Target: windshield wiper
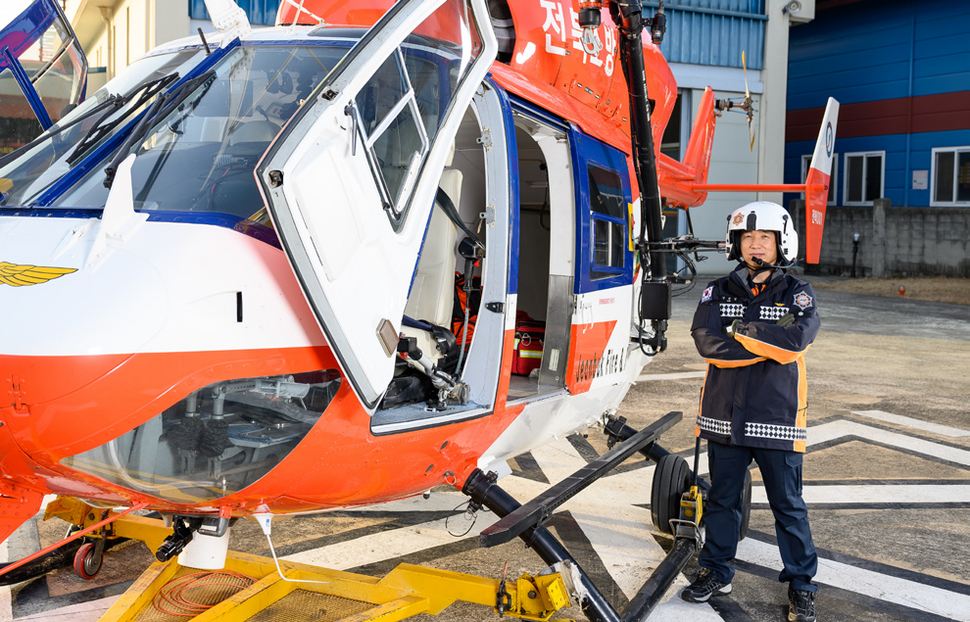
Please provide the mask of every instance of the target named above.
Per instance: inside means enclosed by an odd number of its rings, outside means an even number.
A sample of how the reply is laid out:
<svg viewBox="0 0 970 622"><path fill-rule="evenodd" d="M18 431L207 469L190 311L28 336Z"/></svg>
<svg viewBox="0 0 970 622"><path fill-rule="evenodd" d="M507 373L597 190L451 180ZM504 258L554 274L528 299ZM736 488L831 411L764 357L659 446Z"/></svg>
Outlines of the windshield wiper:
<svg viewBox="0 0 970 622"><path fill-rule="evenodd" d="M67 159L67 164L72 165L92 146L108 135L135 110L139 109L143 104L179 79L178 71L156 79L148 81L140 85L126 96L117 96L112 99L106 100L113 103L112 109L105 113L87 132ZM127 112L109 122L104 123L113 113L134 100ZM80 118L64 128L74 125Z"/></svg>
<svg viewBox="0 0 970 622"><path fill-rule="evenodd" d="M143 116L118 150L110 163L105 170L106 176L103 183L106 188L111 188L118 166L127 156L131 148L144 138L153 125L154 119L163 118L173 110L180 106L202 85L203 89L197 100L202 98L215 81L216 75L215 69L210 70L194 78L187 80L171 91L160 96Z"/></svg>
<svg viewBox="0 0 970 622"><path fill-rule="evenodd" d="M25 145L12 152L9 153L0 158L0 166L7 164L7 162L19 156L21 150L28 151L38 144L58 135L77 124L101 112L106 108L111 107L115 108L120 107L121 103L117 103L123 98L117 95L112 95L104 101L96 105L89 110L81 114L66 124L54 127L49 131L41 134Z"/></svg>

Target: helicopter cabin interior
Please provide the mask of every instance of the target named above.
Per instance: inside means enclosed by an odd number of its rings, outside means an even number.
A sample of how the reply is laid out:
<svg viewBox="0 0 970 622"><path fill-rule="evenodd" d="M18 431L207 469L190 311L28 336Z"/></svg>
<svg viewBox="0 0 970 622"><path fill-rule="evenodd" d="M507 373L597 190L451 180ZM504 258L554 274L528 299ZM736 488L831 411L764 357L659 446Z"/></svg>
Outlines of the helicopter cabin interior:
<svg viewBox="0 0 970 622"><path fill-rule="evenodd" d="M391 433L489 414L498 396L504 330L515 327L511 380L501 402L534 401L565 392L574 312L586 323L589 319L575 303L576 279L597 290L597 279L615 286L633 269L627 255L629 190L622 181L624 156L539 109L488 88L481 91L465 116L438 186L454 204L464 226L484 243L484 257L475 256L463 227L450 220L443 205L436 205L426 234L407 305L404 331L440 367L470 385L466 404L434 404L431 383L416 364L401 358L389 390L372 420L373 433ZM515 293L515 310L494 305L507 300L506 292ZM579 176L576 166L588 169Z"/></svg>

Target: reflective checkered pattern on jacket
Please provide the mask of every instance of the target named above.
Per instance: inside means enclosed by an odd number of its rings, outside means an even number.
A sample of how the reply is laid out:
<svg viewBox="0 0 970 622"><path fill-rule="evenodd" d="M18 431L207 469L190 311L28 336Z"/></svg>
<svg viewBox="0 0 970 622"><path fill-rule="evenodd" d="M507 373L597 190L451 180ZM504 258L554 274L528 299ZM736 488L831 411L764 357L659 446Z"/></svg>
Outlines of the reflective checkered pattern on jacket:
<svg viewBox="0 0 970 622"><path fill-rule="evenodd" d="M761 423L746 423L744 432L746 436L762 438L796 441L807 441L807 430L802 428Z"/></svg>
<svg viewBox="0 0 970 622"><path fill-rule="evenodd" d="M723 435L731 435L731 422L700 416L697 418L697 426L702 430Z"/></svg>
<svg viewBox="0 0 970 622"><path fill-rule="evenodd" d="M737 303L720 303L720 312L722 317L735 318L742 318L747 307L745 305Z"/></svg>
<svg viewBox="0 0 970 622"><path fill-rule="evenodd" d="M789 307L785 306L778 306L770 307L764 306L760 308L760 320L767 320L776 321L780 319L789 312Z"/></svg>

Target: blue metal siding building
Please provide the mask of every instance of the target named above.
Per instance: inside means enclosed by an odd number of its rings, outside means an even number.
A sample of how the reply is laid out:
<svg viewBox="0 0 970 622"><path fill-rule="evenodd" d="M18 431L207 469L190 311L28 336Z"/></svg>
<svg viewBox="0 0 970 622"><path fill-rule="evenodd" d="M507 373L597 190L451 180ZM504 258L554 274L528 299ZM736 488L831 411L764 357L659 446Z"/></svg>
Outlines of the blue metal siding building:
<svg viewBox="0 0 970 622"><path fill-rule="evenodd" d="M835 151L840 155L835 173L837 186L834 205L872 204L874 187L880 186L879 196L890 199L895 206L970 205L970 4L962 0L927 0L919 2L899 0L818 0L816 20L791 30L785 175L787 182L801 182L804 167L803 156L811 153L826 98L832 96L842 103Z"/></svg>
<svg viewBox="0 0 970 622"><path fill-rule="evenodd" d="M724 67L741 67L741 50L745 50L749 69L760 70L763 66L765 31L765 0L681 0L677 2L665 2L665 12L667 16L667 34L661 46L662 51L669 62ZM651 16L660 3L648 1L642 3L644 14Z"/></svg>
<svg viewBox="0 0 970 622"><path fill-rule="evenodd" d="M251 24L256 25L274 25L280 0L236 0L237 4L246 11ZM211 19L206 9L204 0L188 0L190 19L207 20Z"/></svg>
<svg viewBox="0 0 970 622"><path fill-rule="evenodd" d="M665 2L668 30L661 49L669 62L728 67L741 67L740 50L746 50L748 68L759 71L763 66L764 44L764 24L768 18L765 12L765 0L680 0L680 2ZM281 0L237 0L237 4L246 11L252 24L273 25ZM210 20L203 0L188 0L190 19ZM649 16L654 13L660 3L648 0L642 3L644 13Z"/></svg>

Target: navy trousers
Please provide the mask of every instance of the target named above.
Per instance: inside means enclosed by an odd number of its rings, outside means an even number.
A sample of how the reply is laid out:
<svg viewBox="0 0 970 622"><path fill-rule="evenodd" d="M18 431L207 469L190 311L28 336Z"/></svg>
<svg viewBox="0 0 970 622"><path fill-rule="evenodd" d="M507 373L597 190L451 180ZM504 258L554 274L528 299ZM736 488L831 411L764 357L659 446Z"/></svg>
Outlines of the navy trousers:
<svg viewBox="0 0 970 622"><path fill-rule="evenodd" d="M708 459L712 485L705 508L706 543L698 558L699 566L712 570L722 583L730 583L735 572L730 564L735 558L738 544L742 511L742 495L745 473L753 458L761 471L769 504L774 516L778 545L784 566L778 581L790 583L793 589L815 592L818 587L810 581L817 571L817 555L812 539L807 516L807 508L802 498L802 453L726 445L708 440Z"/></svg>

